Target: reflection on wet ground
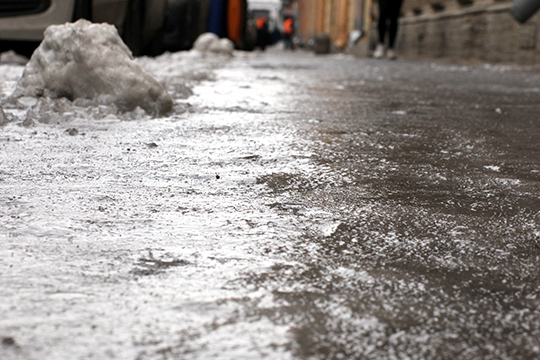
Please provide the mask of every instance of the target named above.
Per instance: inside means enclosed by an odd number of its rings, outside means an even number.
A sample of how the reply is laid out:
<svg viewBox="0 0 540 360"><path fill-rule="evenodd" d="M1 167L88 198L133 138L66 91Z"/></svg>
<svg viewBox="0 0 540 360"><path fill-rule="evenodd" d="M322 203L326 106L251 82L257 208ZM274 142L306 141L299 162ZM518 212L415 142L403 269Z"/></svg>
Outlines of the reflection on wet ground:
<svg viewBox="0 0 540 360"><path fill-rule="evenodd" d="M176 114L164 119L72 121L26 128L11 123L0 132L0 198L2 293L0 297L2 349L13 358L115 357L125 359L223 358L378 359L531 359L540 357L540 171L538 109L540 74L537 69L499 66L471 66L402 61L394 62L275 52L240 56L209 71L199 62L185 65L181 73L205 73L188 96L183 85L169 79L169 92L178 87ZM165 79L160 63L146 59L146 66ZM75 126L79 134L64 133Z"/></svg>

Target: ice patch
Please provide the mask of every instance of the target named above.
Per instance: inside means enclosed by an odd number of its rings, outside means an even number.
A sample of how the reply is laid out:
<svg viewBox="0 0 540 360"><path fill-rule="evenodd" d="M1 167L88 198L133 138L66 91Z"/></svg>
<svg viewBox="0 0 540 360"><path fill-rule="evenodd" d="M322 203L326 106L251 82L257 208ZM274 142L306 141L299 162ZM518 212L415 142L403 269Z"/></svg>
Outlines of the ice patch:
<svg viewBox="0 0 540 360"><path fill-rule="evenodd" d="M336 221L329 221L320 225L320 230L322 234L324 237L328 237L332 235L337 229L341 223L342 222Z"/></svg>
<svg viewBox="0 0 540 360"><path fill-rule="evenodd" d="M500 166L490 165L488 166L484 166L485 169L497 172L500 172Z"/></svg>
<svg viewBox="0 0 540 360"><path fill-rule="evenodd" d="M37 97L66 98L70 100L81 99L91 100L95 104L115 105L122 111L131 111L139 107L152 115L166 114L172 110L173 102L171 97L160 83L147 73L135 62L129 49L123 42L114 26L106 24L94 24L84 20L80 20L75 23L49 26L45 32L45 37L28 62L12 96L13 100L23 97Z"/></svg>
<svg viewBox="0 0 540 360"><path fill-rule="evenodd" d="M518 179L499 178L495 179L495 181L500 184L511 186L516 186L520 184L522 182Z"/></svg>

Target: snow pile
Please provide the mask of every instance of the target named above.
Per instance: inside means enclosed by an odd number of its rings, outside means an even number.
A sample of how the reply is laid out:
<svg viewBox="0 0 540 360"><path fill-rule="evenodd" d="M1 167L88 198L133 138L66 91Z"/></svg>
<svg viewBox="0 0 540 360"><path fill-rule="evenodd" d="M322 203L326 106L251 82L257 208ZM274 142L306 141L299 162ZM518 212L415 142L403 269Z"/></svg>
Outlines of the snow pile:
<svg viewBox="0 0 540 360"><path fill-rule="evenodd" d="M231 40L225 38L221 39L216 35L212 33L202 33L197 39L194 44L193 49L202 53L209 53L207 52L229 55L233 55L234 45Z"/></svg>
<svg viewBox="0 0 540 360"><path fill-rule="evenodd" d="M54 98L83 99L91 100L95 104L109 105L114 104L122 111L131 111L139 107L153 115L165 114L172 110L173 102L171 97L160 83L142 69L133 58L130 50L123 42L114 26L106 24L94 24L84 20L80 20L75 23L49 26L45 32L45 38L30 59L11 98L17 99L24 97L38 97L45 96Z"/></svg>
<svg viewBox="0 0 540 360"><path fill-rule="evenodd" d="M28 63L29 59L23 56L18 54L14 51L13 50L9 50L0 54L0 63L3 64L25 65Z"/></svg>

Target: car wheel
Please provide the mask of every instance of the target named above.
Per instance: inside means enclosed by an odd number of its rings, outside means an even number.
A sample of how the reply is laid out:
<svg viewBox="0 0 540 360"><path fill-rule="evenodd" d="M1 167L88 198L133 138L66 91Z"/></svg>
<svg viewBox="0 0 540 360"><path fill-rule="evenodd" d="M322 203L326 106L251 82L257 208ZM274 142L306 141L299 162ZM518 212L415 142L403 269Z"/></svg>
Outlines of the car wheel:
<svg viewBox="0 0 540 360"><path fill-rule="evenodd" d="M80 19L85 19L91 21L92 21L92 0L76 0L75 2L73 14L73 22L74 22Z"/></svg>
<svg viewBox="0 0 540 360"><path fill-rule="evenodd" d="M164 24L158 31L157 33L147 46L145 51L144 53L149 56L157 56L162 54L163 53L164 43Z"/></svg>
<svg viewBox="0 0 540 360"><path fill-rule="evenodd" d="M128 5L127 13L125 19L123 29L122 38L131 51L134 56L138 56L142 54L143 46L143 31L144 23L143 0L131 0Z"/></svg>

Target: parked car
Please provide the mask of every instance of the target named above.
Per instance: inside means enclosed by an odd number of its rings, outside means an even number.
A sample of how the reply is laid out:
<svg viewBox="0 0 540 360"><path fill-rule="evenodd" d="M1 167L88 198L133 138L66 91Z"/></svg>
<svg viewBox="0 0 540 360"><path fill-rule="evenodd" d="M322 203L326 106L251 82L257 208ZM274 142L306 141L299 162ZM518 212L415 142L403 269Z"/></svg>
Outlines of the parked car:
<svg viewBox="0 0 540 360"><path fill-rule="evenodd" d="M0 0L0 39L3 43L0 47L4 50L13 47L32 48L43 39L43 32L51 24L61 24L83 18L99 23L105 22L116 26L123 39L136 56L144 54L157 55L162 51L162 43L166 4L166 0L23 0Z"/></svg>
<svg viewBox="0 0 540 360"><path fill-rule="evenodd" d="M164 40L164 49L172 52L191 49L195 41L199 35L207 31L208 14L209 0L167 0L167 4Z"/></svg>

